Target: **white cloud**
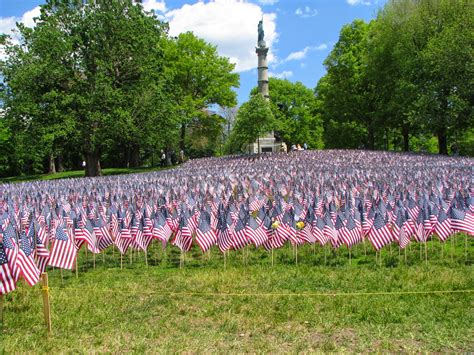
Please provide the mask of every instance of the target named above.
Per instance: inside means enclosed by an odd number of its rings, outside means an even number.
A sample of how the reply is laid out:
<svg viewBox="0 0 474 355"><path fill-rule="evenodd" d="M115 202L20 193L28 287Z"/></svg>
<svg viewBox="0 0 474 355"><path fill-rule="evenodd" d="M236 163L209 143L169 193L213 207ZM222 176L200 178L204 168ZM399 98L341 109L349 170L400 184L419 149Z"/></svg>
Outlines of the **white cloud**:
<svg viewBox="0 0 474 355"><path fill-rule="evenodd" d="M310 51L319 51L327 49L327 45L324 43L317 46L308 46L306 47L302 50L290 53L284 60L280 62L280 64L285 62L304 59Z"/></svg>
<svg viewBox="0 0 474 355"><path fill-rule="evenodd" d="M293 76L293 72L291 71L283 71L279 73L268 72L269 76L270 77L274 77L280 79L287 79Z"/></svg>
<svg viewBox="0 0 474 355"><path fill-rule="evenodd" d="M263 5L273 5L277 3L279 1L277 0L258 0L258 4L259 3Z"/></svg>
<svg viewBox="0 0 474 355"><path fill-rule="evenodd" d="M303 18L308 18L316 16L318 13L317 9L312 9L308 6L304 6L306 7L300 8L300 7L296 9L295 14ZM352 1L354 0L350 0L348 1Z"/></svg>
<svg viewBox="0 0 474 355"><path fill-rule="evenodd" d="M0 17L0 33L11 35L13 34L13 31L16 27L16 22L22 22L26 26L31 28L35 26L34 17L39 17L40 13L40 7L38 6L31 10L26 12L20 17Z"/></svg>
<svg viewBox="0 0 474 355"><path fill-rule="evenodd" d="M178 9L171 10L165 14L169 22L171 35L175 36L182 32L191 31L196 35L217 46L220 55L227 56L236 66L236 72L246 71L256 67L257 63L255 48L257 41L257 26L263 14L265 40L270 49L268 56L269 64L276 59L272 49L273 45L277 40L278 35L276 31L276 13L263 13L259 5L240 0L211 0L207 2L201 1L191 5L187 4Z"/></svg>
<svg viewBox="0 0 474 355"><path fill-rule="evenodd" d="M364 5L369 6L377 3L377 0L346 0L348 4L352 6L357 5Z"/></svg>
<svg viewBox="0 0 474 355"><path fill-rule="evenodd" d="M17 33L15 33L16 25L17 22L21 22L26 26L31 28L35 26L34 18L40 16L40 7L36 6L35 8L26 12L20 17L0 17L0 33L8 35L11 37L11 41L15 44L19 44L19 38ZM0 59L4 59L6 54L5 51L4 46L0 46Z"/></svg>
<svg viewBox="0 0 474 355"><path fill-rule="evenodd" d="M144 0L143 2L142 0L142 5L145 11L152 11L152 10L160 12L164 12L167 10L166 5L164 0Z"/></svg>

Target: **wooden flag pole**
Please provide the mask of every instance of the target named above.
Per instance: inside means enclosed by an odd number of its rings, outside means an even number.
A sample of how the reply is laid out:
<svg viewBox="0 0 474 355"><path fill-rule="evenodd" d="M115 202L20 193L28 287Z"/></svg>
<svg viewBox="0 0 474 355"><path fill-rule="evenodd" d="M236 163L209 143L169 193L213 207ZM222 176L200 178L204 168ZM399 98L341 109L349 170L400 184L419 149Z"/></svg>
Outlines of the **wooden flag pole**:
<svg viewBox="0 0 474 355"><path fill-rule="evenodd" d="M407 262L407 251L405 247L404 249L404 257L405 265Z"/></svg>
<svg viewBox="0 0 474 355"><path fill-rule="evenodd" d="M272 248L271 251L271 264L273 268L274 265L274 248Z"/></svg>
<svg viewBox="0 0 474 355"><path fill-rule="evenodd" d="M425 245L425 264L429 263L428 262L427 253L428 255L428 245L426 240Z"/></svg>
<svg viewBox="0 0 474 355"><path fill-rule="evenodd" d="M295 255L296 265L298 265L298 245L296 242L295 247Z"/></svg>
<svg viewBox="0 0 474 355"><path fill-rule="evenodd" d="M468 259L468 237L466 233L465 235L465 261L469 260Z"/></svg>
<svg viewBox="0 0 474 355"><path fill-rule="evenodd" d="M351 248L349 248L349 265L351 265Z"/></svg>
<svg viewBox="0 0 474 355"><path fill-rule="evenodd" d="M49 295L48 278L48 274L44 271L41 276L42 293L43 299L43 310L45 322L47 327L48 333L51 333L52 328L51 321L51 311Z"/></svg>
<svg viewBox="0 0 474 355"><path fill-rule="evenodd" d="M124 254L120 253L120 265L121 271L123 268L123 255Z"/></svg>
<svg viewBox="0 0 474 355"><path fill-rule="evenodd" d="M87 270L88 258L88 254L87 245L85 245L85 252L86 264L85 262L86 266L86 270Z"/></svg>
<svg viewBox="0 0 474 355"><path fill-rule="evenodd" d="M93 253L93 269L97 268L96 267L96 255L97 254Z"/></svg>
<svg viewBox="0 0 474 355"><path fill-rule="evenodd" d="M5 295L3 294L1 295L0 296L0 331L3 332L4 320L4 303Z"/></svg>
<svg viewBox="0 0 474 355"><path fill-rule="evenodd" d="M61 286L63 286L63 281L64 283L63 276L63 270L61 267L60 271L61 279Z"/></svg>
<svg viewBox="0 0 474 355"><path fill-rule="evenodd" d="M184 268L183 267L183 252L181 249L180 258L180 269Z"/></svg>
<svg viewBox="0 0 474 355"><path fill-rule="evenodd" d="M226 269L226 252L225 250L223 254L224 260L224 269Z"/></svg>
<svg viewBox="0 0 474 355"><path fill-rule="evenodd" d="M454 261L454 257L455 241L454 242L455 237L454 234L453 237L451 239L451 253L452 261Z"/></svg>
<svg viewBox="0 0 474 355"><path fill-rule="evenodd" d="M148 263L147 252L147 248L144 252L145 257L145 261L146 267L148 267Z"/></svg>
<svg viewBox="0 0 474 355"><path fill-rule="evenodd" d="M76 278L78 278L78 258L76 254L75 263L75 270Z"/></svg>
<svg viewBox="0 0 474 355"><path fill-rule="evenodd" d="M324 252L324 262L326 266L327 264L327 250L326 245L323 246Z"/></svg>
<svg viewBox="0 0 474 355"><path fill-rule="evenodd" d="M103 260L103 264L105 264L105 248L102 252L102 253L103 259L102 257Z"/></svg>

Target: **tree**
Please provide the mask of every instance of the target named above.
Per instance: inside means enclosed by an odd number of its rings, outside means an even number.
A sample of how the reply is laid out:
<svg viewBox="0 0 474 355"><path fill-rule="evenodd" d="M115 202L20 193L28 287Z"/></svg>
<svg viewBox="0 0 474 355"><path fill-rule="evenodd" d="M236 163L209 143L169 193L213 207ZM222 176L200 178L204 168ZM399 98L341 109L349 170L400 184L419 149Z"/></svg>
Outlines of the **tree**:
<svg viewBox="0 0 474 355"><path fill-rule="evenodd" d="M162 83L160 76L163 62L162 47L166 36L167 26L143 12L141 6L125 0L99 0L86 2L70 0L49 0L41 9L41 14L34 30L19 26L22 46L9 45L5 70L5 76L9 91L7 102L11 114L21 127L21 121L28 134L37 134L50 157L50 162L72 134L77 137L86 160L86 176L100 175L100 157L113 141L124 142L127 148L136 152L138 143L152 126L156 117Z"/></svg>
<svg viewBox="0 0 474 355"><path fill-rule="evenodd" d="M275 119L269 104L259 92L258 94L251 95L250 99L239 108L235 125L228 140L226 150L230 152L242 151L245 144L249 144L256 141L259 137L268 132L271 131L275 123Z"/></svg>
<svg viewBox="0 0 474 355"><path fill-rule="evenodd" d="M269 82L270 102L270 106L275 119L275 123L272 129L275 133L278 136L289 145L298 143L302 144L306 142L310 147L319 149L323 147L323 134L322 119L315 111L316 100L313 91L305 86L300 82L293 83L285 79L270 78ZM254 88L251 93L256 93L258 89Z"/></svg>
<svg viewBox="0 0 474 355"><path fill-rule="evenodd" d="M219 56L216 47L197 37L190 31L168 41L165 52L167 65L166 70L171 79L170 87L176 107L176 120L180 126L180 136L179 141L180 149L185 149L186 128L201 115L202 110L213 104L224 106L234 106L236 102L236 93L231 89L239 86L239 75L233 72L235 64L230 63L228 58Z"/></svg>

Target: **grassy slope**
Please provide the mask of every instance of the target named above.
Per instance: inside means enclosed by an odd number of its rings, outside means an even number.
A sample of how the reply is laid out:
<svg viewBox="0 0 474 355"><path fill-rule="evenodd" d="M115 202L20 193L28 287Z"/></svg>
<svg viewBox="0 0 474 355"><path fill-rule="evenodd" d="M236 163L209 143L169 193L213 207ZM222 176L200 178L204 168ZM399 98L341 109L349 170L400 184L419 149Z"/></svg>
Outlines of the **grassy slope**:
<svg viewBox="0 0 474 355"><path fill-rule="evenodd" d="M347 250L340 250L333 256L331 250L305 246L298 250L298 266L294 261L293 249L286 247L275 252L275 265L271 267L271 253L251 248L245 267L242 251L231 253L223 269L223 257L215 249L211 255L202 256L196 247L187 255L184 269L179 269L179 253L174 247L164 252L154 243L148 255L149 267L145 266L143 253L134 253L132 265L128 254L124 259L124 267L121 271L118 253L109 250L104 260L98 255L95 270L91 254L87 258L81 249L79 277L66 270L62 281L59 270L50 271L53 331L52 336L46 336L42 318L42 304L39 287L31 288L22 285L6 298L2 345L6 352L57 351L83 352L100 351L124 352L165 351L275 352L290 351L473 351L474 293L334 296L272 296L267 293L350 292L456 290L474 289L474 276L471 262L474 258L474 239L470 239L465 256L465 237L457 235L455 250L448 241L441 256L441 243L434 241L429 243L428 265L420 257L418 245L411 246L406 264L395 248L384 250L381 267L375 263L375 255L370 249L365 257L364 248L360 245L353 253L349 266ZM169 294L186 292L201 293L251 293L241 296Z"/></svg>
<svg viewBox="0 0 474 355"><path fill-rule="evenodd" d="M18 176L2 178L0 176L0 183L11 183L28 181L39 180L51 180L69 178L77 178L84 177L84 170L77 170L73 171L67 171L59 173L51 174L42 174L34 175ZM159 167L148 167L146 168L110 168L102 169L103 176L123 174L139 173L160 170L163 168Z"/></svg>

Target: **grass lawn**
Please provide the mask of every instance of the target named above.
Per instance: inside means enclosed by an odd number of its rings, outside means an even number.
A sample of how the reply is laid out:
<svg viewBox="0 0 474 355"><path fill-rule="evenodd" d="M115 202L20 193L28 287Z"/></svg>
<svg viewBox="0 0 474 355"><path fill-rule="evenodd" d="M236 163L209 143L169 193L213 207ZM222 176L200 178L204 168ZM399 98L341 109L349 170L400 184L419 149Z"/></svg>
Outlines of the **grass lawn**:
<svg viewBox="0 0 474 355"><path fill-rule="evenodd" d="M43 174L33 175L17 176L2 178L0 176L0 183L9 183L22 182L36 180L51 180L69 178L79 178L84 177L84 170L76 170L72 171L66 171L58 173L52 174ZM124 174L141 173L160 170L162 170L165 168L157 167L146 167L144 168L110 168L102 169L103 176L115 175Z"/></svg>
<svg viewBox="0 0 474 355"><path fill-rule="evenodd" d="M466 352L474 350L474 277L472 261L474 257L474 240L471 236L466 247L466 236L456 235L454 248L450 240L443 246L437 240L428 243L428 262L416 243L407 250L407 257L394 246L383 251L381 259L376 264L374 252L367 245L367 256L362 245L352 251L351 266L346 248L337 251L308 245L298 248L298 265L295 264L294 250L287 246L274 252L274 266L271 265L271 253L250 248L246 254L242 251L232 252L227 256L225 269L223 256L216 250L204 257L196 246L186 256L183 269L179 267L180 253L175 247L168 247L164 253L155 241L148 253L148 268L142 252L124 255L122 270L118 251L108 250L106 256L97 255L94 268L92 255L81 248L79 263L79 278L72 272L56 270L49 272L50 279L53 331L48 337L43 322L40 287L28 288L23 283L5 299L4 323L0 348L7 352L165 352L286 352L337 351L363 352L372 351L405 351ZM401 293L431 291L472 290L464 293Z"/></svg>

